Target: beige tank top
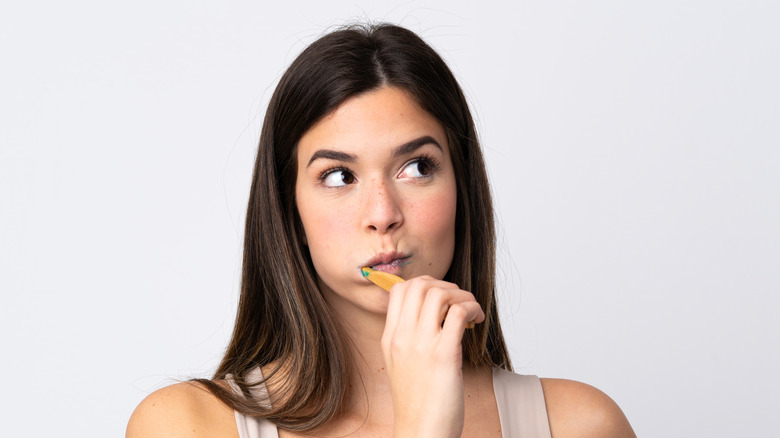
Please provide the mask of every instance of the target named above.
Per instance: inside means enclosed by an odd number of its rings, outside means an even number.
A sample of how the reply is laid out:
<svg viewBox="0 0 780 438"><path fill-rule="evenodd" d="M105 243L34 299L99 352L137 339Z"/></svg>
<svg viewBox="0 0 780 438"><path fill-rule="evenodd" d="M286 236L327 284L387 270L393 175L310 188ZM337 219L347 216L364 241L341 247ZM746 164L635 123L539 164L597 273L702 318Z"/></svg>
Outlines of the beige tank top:
<svg viewBox="0 0 780 438"><path fill-rule="evenodd" d="M537 376L516 374L499 368L493 368L493 384L503 438L551 438L550 430L541 382ZM278 432L277 427L266 419L248 416L235 412L235 417L240 438L278 438ZM268 400L267 391L263 383L252 387L250 394L258 400ZM263 380L259 367L249 373L246 380L251 382ZM241 390L230 378L228 382L237 394L242 394Z"/></svg>

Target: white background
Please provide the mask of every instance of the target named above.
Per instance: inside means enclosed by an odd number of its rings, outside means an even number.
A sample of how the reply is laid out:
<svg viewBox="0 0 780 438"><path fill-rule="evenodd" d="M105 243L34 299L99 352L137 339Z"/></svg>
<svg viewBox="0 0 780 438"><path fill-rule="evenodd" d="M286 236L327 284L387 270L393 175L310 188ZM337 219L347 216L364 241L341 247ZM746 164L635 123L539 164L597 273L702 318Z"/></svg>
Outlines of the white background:
<svg viewBox="0 0 780 438"><path fill-rule="evenodd" d="M408 1L395 6L341 1L271 2L140 1L108 6L108 2L6 2L0 9L0 274L4 434L8 436L121 436L132 409L148 392L179 379L211 374L231 331L238 290L243 217L262 112L278 77L299 51L329 27L351 19L393 20L418 32L448 60L472 102L491 173L500 223L500 297L505 331L517 372L582 380L603 389L620 404L640 437L765 436L779 427L780 402L778 312L780 308L780 85L780 5L772 1L660 0L639 2L570 0L506 2Z"/></svg>

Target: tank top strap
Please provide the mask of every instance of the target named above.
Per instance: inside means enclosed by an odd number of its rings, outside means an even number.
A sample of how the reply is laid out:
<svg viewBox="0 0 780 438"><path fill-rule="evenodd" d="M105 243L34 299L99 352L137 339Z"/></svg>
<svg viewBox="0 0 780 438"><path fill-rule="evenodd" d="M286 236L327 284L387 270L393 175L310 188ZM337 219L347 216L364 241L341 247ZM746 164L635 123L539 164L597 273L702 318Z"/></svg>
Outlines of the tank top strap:
<svg viewBox="0 0 780 438"><path fill-rule="evenodd" d="M278 430L276 426L265 418L259 418L245 415L236 411L234 411L239 438L278 438ZM256 399L265 401L261 403L269 404L269 399L267 389L262 381L263 377L259 367L252 370L247 374L246 381L251 385L249 391L251 396ZM236 395L245 396L230 374L225 378Z"/></svg>
<svg viewBox="0 0 780 438"><path fill-rule="evenodd" d="M550 430L541 382L537 376L517 374L495 367L492 371L494 389L503 438L551 438ZM278 429L274 424L263 418L251 417L238 412L234 412L240 438L278 438ZM263 383L257 383L251 386L250 393L253 397L262 400L268 400L267 390ZM247 375L247 382L259 382L263 379L261 371L258 367ZM243 395L242 391L229 375L227 381L236 394Z"/></svg>
<svg viewBox="0 0 780 438"><path fill-rule="evenodd" d="M493 384L499 415L503 438L551 438L550 430L545 401L540 379L536 376L530 375L521 375L499 368L493 368Z"/></svg>

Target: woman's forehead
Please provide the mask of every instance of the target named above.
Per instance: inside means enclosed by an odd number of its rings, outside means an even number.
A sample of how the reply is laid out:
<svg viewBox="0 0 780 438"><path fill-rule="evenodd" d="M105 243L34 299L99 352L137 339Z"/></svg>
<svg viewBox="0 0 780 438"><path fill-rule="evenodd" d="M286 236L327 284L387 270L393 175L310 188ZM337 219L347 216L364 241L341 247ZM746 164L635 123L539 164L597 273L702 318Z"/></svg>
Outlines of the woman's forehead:
<svg viewBox="0 0 780 438"><path fill-rule="evenodd" d="M355 153L381 149L395 148L420 138L429 137L446 153L448 146L445 130L438 120L420 107L408 93L395 87L384 87L348 99L334 111L313 125L301 138L298 145L299 164L305 164L318 149L351 151Z"/></svg>

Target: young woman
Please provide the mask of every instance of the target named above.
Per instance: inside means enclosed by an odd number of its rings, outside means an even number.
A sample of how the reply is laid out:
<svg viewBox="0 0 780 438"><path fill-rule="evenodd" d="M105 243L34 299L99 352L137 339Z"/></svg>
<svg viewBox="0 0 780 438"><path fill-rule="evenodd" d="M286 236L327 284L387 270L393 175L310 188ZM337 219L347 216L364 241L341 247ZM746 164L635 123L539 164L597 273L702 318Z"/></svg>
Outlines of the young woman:
<svg viewBox="0 0 780 438"><path fill-rule="evenodd" d="M513 374L498 319L494 280L495 247L493 213L488 181L472 118L460 87L441 58L413 32L391 25L344 28L318 39L297 58L282 77L270 101L261 135L247 213L241 298L232 340L213 380L198 380L166 387L148 396L134 412L127 429L127 437L179 437L202 436L250 437L353 436L384 437L629 437L635 435L619 407L603 393L585 384ZM392 273L407 279L386 292L362 276L362 266Z"/></svg>

